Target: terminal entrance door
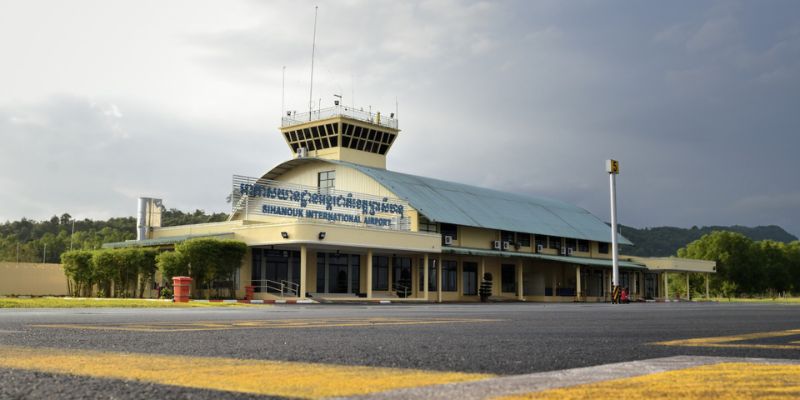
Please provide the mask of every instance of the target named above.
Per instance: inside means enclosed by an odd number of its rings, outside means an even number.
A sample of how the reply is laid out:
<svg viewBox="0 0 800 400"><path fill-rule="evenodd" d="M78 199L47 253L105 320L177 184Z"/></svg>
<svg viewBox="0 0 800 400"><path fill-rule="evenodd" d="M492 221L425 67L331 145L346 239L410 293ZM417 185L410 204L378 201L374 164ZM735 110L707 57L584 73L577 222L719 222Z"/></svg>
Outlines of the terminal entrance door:
<svg viewBox="0 0 800 400"><path fill-rule="evenodd" d="M644 273L644 293L645 299L654 299L658 297L658 274L654 273Z"/></svg>
<svg viewBox="0 0 800 400"><path fill-rule="evenodd" d="M360 256L351 254L321 253L317 253L317 293L343 294L350 293L357 294L360 290Z"/></svg>

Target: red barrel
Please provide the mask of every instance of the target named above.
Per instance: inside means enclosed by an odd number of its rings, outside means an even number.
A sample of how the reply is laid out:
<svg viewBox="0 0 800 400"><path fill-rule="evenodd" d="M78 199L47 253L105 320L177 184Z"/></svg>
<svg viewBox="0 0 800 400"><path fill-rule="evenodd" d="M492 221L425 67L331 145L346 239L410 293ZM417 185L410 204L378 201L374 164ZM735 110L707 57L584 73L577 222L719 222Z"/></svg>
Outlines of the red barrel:
<svg viewBox="0 0 800 400"><path fill-rule="evenodd" d="M189 301L192 278L183 276L177 276L173 277L174 297L174 302L182 302L184 303Z"/></svg>
<svg viewBox="0 0 800 400"><path fill-rule="evenodd" d="M254 294L254 287L252 286L245 286L245 300L253 300Z"/></svg>

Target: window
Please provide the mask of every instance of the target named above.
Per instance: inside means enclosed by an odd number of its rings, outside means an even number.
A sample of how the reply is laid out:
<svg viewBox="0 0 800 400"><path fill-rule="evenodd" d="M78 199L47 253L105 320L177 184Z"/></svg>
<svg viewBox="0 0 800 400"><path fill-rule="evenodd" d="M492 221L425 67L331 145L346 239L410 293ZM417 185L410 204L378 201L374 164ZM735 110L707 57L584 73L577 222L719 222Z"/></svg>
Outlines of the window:
<svg viewBox="0 0 800 400"><path fill-rule="evenodd" d="M566 248L570 248L574 250L577 250L577 241L576 239L566 238L565 241Z"/></svg>
<svg viewBox="0 0 800 400"><path fill-rule="evenodd" d="M388 290L388 274L389 270L388 265L388 257L384 256L373 256L372 288L374 290L380 290L384 291Z"/></svg>
<svg viewBox="0 0 800 400"><path fill-rule="evenodd" d="M418 230L422 232L438 232L438 227L436 223L432 222L425 217L420 215L419 220L418 226Z"/></svg>
<svg viewBox="0 0 800 400"><path fill-rule="evenodd" d="M477 263L471 262L463 262L463 295L477 295Z"/></svg>
<svg viewBox="0 0 800 400"><path fill-rule="evenodd" d="M514 244L515 242L514 232L502 231L501 232L501 241L506 242L510 242L508 243Z"/></svg>
<svg viewBox="0 0 800 400"><path fill-rule="evenodd" d="M578 240L577 243L577 250L581 252L588 252L589 250L589 242L586 240Z"/></svg>
<svg viewBox="0 0 800 400"><path fill-rule="evenodd" d="M502 292L506 292L510 293L512 292L516 292L516 269L515 265L511 264L502 264L501 269L501 274Z"/></svg>
<svg viewBox="0 0 800 400"><path fill-rule="evenodd" d="M321 191L325 191L329 190L334 189L335 185L335 170L331 171L318 172L318 186Z"/></svg>
<svg viewBox="0 0 800 400"><path fill-rule="evenodd" d="M401 287L408 289L412 289L411 264L412 259L409 257L395 257L393 260L393 290L403 289Z"/></svg>
<svg viewBox="0 0 800 400"><path fill-rule="evenodd" d="M516 235L517 240L520 246L526 247L530 247L531 243L531 235L527 233L523 233L517 232Z"/></svg>
<svg viewBox="0 0 800 400"><path fill-rule="evenodd" d="M558 237L550 236L549 238L548 236L549 248L552 249L560 249L561 247L562 238Z"/></svg>
<svg viewBox="0 0 800 400"><path fill-rule="evenodd" d="M598 245L598 249L599 253L606 254L610 253L609 252L609 244L604 242L599 242Z"/></svg>
<svg viewBox="0 0 800 400"><path fill-rule="evenodd" d="M540 246L542 246L542 248L547 248L547 237L543 235L535 235L535 243L537 247Z"/></svg>
<svg viewBox="0 0 800 400"><path fill-rule="evenodd" d="M435 266L435 262L436 260L429 258L429 262L428 291L436 291L437 280L436 275L437 270ZM424 259L420 259L419 262L419 290L424 292Z"/></svg>
<svg viewBox="0 0 800 400"><path fill-rule="evenodd" d="M457 262L453 260L442 260L442 291L454 292L457 291Z"/></svg>
<svg viewBox="0 0 800 400"><path fill-rule="evenodd" d="M451 224L446 224L442 223L441 225L440 223L441 232L443 236L451 236L453 240L457 240L457 234L458 228L457 230L457 225Z"/></svg>

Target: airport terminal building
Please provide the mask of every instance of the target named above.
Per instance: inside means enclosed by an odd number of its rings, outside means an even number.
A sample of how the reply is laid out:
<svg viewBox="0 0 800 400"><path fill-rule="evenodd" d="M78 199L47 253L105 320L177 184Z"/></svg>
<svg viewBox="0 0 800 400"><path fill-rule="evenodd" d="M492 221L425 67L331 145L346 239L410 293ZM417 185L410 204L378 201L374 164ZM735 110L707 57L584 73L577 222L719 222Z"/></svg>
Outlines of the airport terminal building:
<svg viewBox="0 0 800 400"><path fill-rule="evenodd" d="M477 301L484 273L491 273L491 299L515 301L610 301L611 292L611 231L608 225L587 211L568 203L386 170L386 158L400 133L397 119L339 105L309 113L284 115L280 131L294 156L258 177L232 176L231 215L227 222L164 227L152 215L161 207L149 199L140 202L140 233L136 242L110 243L106 247L137 246L157 246L167 248L190 238L211 237L234 239L247 243L248 251L237 281L237 297L245 297L245 286L254 286L254 299L389 299L395 301ZM620 287L627 287L632 299L664 299L669 297L665 272L714 273L714 262L671 258L648 259L620 256ZM626 238L618 236L621 244L631 244Z"/></svg>

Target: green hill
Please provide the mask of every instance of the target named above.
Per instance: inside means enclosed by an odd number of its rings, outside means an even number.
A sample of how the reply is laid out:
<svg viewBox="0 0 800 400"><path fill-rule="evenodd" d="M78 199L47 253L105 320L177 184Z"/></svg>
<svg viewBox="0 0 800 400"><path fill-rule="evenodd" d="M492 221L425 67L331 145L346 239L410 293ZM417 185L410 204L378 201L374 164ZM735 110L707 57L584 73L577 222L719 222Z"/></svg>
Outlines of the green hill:
<svg viewBox="0 0 800 400"><path fill-rule="evenodd" d="M658 227L637 229L629 226L620 225L622 235L632 241L636 246L621 246L620 250L621 254L640 256L668 256L675 255L678 249L698 239L704 235L718 230L730 231L740 233L755 241L770 240L788 243L799 239L776 225L749 227L736 225L732 226L706 226L699 228L695 226L689 229L673 227Z"/></svg>

